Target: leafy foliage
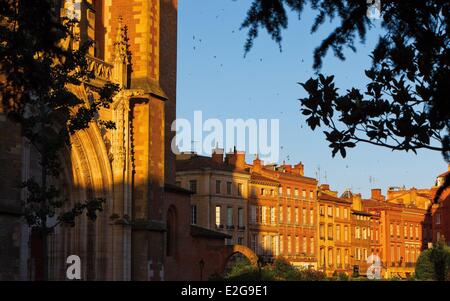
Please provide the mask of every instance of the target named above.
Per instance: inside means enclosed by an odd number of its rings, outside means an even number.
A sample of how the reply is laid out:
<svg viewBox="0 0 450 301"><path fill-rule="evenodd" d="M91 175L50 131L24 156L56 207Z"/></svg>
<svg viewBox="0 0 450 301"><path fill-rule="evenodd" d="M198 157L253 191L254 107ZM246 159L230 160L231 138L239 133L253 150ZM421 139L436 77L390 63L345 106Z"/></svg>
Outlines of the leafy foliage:
<svg viewBox="0 0 450 301"><path fill-rule="evenodd" d="M227 271L223 277L214 276L213 280L242 281L256 281L260 280L267 281L318 281L325 280L326 277L324 273L318 271L307 269L299 269L290 264L288 261L282 258L278 258L271 264L260 267L253 266L247 261L236 262L231 269Z"/></svg>
<svg viewBox="0 0 450 301"><path fill-rule="evenodd" d="M440 240L432 248L422 252L418 259L415 272L416 274L416 278L420 280L434 280L441 281L450 280L450 247L446 245L444 241Z"/></svg>

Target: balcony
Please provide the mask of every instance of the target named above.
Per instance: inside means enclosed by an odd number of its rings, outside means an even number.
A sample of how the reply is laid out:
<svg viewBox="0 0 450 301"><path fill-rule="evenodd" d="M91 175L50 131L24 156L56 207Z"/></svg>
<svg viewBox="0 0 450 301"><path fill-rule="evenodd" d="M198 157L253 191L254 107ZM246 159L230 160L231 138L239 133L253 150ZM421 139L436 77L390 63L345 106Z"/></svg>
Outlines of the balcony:
<svg viewBox="0 0 450 301"><path fill-rule="evenodd" d="M113 82L113 65L107 63L97 58L91 56L87 56L88 71L92 72L95 77L96 80L107 81Z"/></svg>

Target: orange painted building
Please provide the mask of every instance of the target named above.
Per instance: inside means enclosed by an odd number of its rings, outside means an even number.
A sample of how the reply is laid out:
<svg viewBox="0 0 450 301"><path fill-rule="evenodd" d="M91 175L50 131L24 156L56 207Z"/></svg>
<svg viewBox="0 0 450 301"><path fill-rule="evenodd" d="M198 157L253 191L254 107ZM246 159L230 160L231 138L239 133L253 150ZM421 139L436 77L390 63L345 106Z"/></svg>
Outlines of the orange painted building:
<svg viewBox="0 0 450 301"><path fill-rule="evenodd" d="M265 255L269 260L277 256L281 256L287 259L295 266L303 268L317 268L317 180L304 176L304 167L302 163L293 166L284 164L280 166L274 165L264 165L257 157L249 167L252 177L250 205L250 216L253 216L252 212L261 210L262 216L261 220L251 220L250 227L250 239L252 243L259 233L265 233L268 229L270 233L265 239L263 234L263 244L272 246L269 256ZM269 185L265 188L260 184ZM268 238L272 242L267 242Z"/></svg>
<svg viewBox="0 0 450 301"><path fill-rule="evenodd" d="M318 268L330 275L336 272L350 274L352 265L352 239L351 216L351 209L352 201L337 197L337 192L331 191L329 185L321 185L319 189L318 198L318 235L319 245Z"/></svg>
<svg viewBox="0 0 450 301"><path fill-rule="evenodd" d="M427 247L427 238L425 234L429 226L427 222L427 195L418 196L415 189L406 190L406 189L399 190L389 189L387 199L379 193L379 190L373 190L371 199L363 200L363 206L369 212L379 215L379 223L381 250L379 255L381 259L383 268L383 275L387 277L399 276L403 278L413 274L415 268L415 264L422 250ZM422 203L423 207L416 206Z"/></svg>

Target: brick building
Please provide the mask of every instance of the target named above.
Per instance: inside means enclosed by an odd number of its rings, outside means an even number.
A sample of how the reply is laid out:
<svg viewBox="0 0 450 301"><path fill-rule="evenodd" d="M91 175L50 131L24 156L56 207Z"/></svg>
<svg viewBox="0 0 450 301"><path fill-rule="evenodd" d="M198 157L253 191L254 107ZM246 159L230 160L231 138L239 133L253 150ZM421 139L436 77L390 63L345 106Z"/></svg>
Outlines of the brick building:
<svg viewBox="0 0 450 301"><path fill-rule="evenodd" d="M329 185L324 184L319 187L318 200L319 213L318 228L319 249L318 264L319 269L325 272L329 275L333 274L334 272L351 274L352 261L352 236L351 211L352 201L338 197L337 192L331 191Z"/></svg>
<svg viewBox="0 0 450 301"><path fill-rule="evenodd" d="M257 158L250 164L245 164L245 153L234 150L223 158L223 150L215 149L211 157L200 156L192 153L178 155L177 160L177 183L182 187L196 192L192 199L192 211L193 221L199 225L231 235L233 240L228 242L246 246L253 250L263 261L269 262L278 256L284 257L296 266L309 267L316 267L317 245L316 231L317 209L317 184L316 180L304 176L302 163L293 167L289 165L265 165Z"/></svg>
<svg viewBox="0 0 450 301"><path fill-rule="evenodd" d="M381 251L379 255L382 261L383 267L383 272L386 277L398 276L403 278L414 273L415 264L422 250L427 247L429 229L430 225L427 221L428 211L430 204L430 196L427 190L407 189L391 189L388 190L387 197L383 196L379 190L372 190L372 195L370 199L363 200L364 208L369 212L379 215L379 222Z"/></svg>

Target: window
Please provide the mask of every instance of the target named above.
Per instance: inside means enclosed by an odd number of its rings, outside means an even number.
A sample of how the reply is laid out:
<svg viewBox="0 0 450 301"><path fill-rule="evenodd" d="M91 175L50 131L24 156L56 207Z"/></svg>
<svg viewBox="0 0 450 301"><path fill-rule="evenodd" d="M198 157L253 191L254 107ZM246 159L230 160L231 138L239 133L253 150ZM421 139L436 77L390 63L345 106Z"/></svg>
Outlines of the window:
<svg viewBox="0 0 450 301"><path fill-rule="evenodd" d="M400 225L398 224L396 224L396 233L397 237L400 237Z"/></svg>
<svg viewBox="0 0 450 301"><path fill-rule="evenodd" d="M336 251L336 263L339 268L341 265L341 251L342 250L338 249Z"/></svg>
<svg viewBox="0 0 450 301"><path fill-rule="evenodd" d="M347 234L349 234L348 231L348 226L345 226L344 229L344 241L347 242L348 242L349 235Z"/></svg>
<svg viewBox="0 0 450 301"><path fill-rule="evenodd" d="M242 183L238 183L238 196L242 196L243 194L243 185Z"/></svg>
<svg viewBox="0 0 450 301"><path fill-rule="evenodd" d="M336 218L340 218L340 207L336 207Z"/></svg>
<svg viewBox="0 0 450 301"><path fill-rule="evenodd" d="M336 225L336 240L339 241L341 240L341 227L340 225Z"/></svg>
<svg viewBox="0 0 450 301"><path fill-rule="evenodd" d="M407 224L405 222L404 229L404 238L407 238L408 236L407 228Z"/></svg>
<svg viewBox="0 0 450 301"><path fill-rule="evenodd" d="M362 230L362 239L366 240L367 238L367 231L366 227L363 227Z"/></svg>
<svg viewBox="0 0 450 301"><path fill-rule="evenodd" d="M256 224L256 207L255 205L251 205L250 208L250 221L252 224Z"/></svg>
<svg viewBox="0 0 450 301"><path fill-rule="evenodd" d="M306 191L304 188L302 191L302 199L305 200L306 198Z"/></svg>
<svg viewBox="0 0 450 301"><path fill-rule="evenodd" d="M325 230L324 226L325 228L324 224L322 224L319 226L320 238L320 239L324 239L325 237Z"/></svg>
<svg viewBox="0 0 450 301"><path fill-rule="evenodd" d="M292 236L288 235L288 255L292 255L292 242L291 237Z"/></svg>
<svg viewBox="0 0 450 301"><path fill-rule="evenodd" d="M314 192L311 190L310 189L309 196L310 200L313 200L314 198Z"/></svg>
<svg viewBox="0 0 450 301"><path fill-rule="evenodd" d="M410 224L409 232L411 240L412 238L413 240L413 226L414 225Z"/></svg>
<svg viewBox="0 0 450 301"><path fill-rule="evenodd" d="M291 188L288 187L287 190L287 196L290 197L291 195Z"/></svg>
<svg viewBox="0 0 450 301"><path fill-rule="evenodd" d="M240 245L244 245L244 238L242 237L238 237L238 239L237 243Z"/></svg>
<svg viewBox="0 0 450 301"><path fill-rule="evenodd" d="M273 226L276 222L275 221L275 207L270 207L270 222Z"/></svg>
<svg viewBox="0 0 450 301"><path fill-rule="evenodd" d="M307 224L306 209L307 208L303 208L302 211L302 224L305 225Z"/></svg>
<svg viewBox="0 0 450 301"><path fill-rule="evenodd" d="M277 257L279 254L279 243L278 238L279 240L278 236L273 236L273 241L272 239L274 253Z"/></svg>
<svg viewBox="0 0 450 301"><path fill-rule="evenodd" d="M262 207L260 206L255 207L257 208L256 211L256 221L257 223L261 223L262 221L263 212L262 214Z"/></svg>
<svg viewBox="0 0 450 301"><path fill-rule="evenodd" d="M419 238L419 229L417 225L415 227L415 237L417 241Z"/></svg>
<svg viewBox="0 0 450 301"><path fill-rule="evenodd" d="M270 196L273 196L271 197L275 196L274 190L272 188L270 191Z"/></svg>
<svg viewBox="0 0 450 301"><path fill-rule="evenodd" d="M291 224L291 207L287 207L287 224Z"/></svg>
<svg viewBox="0 0 450 301"><path fill-rule="evenodd" d="M267 239L266 244L266 246L267 254L271 255L273 254L272 241L272 236L270 235L268 235L266 239Z"/></svg>
<svg viewBox="0 0 450 301"><path fill-rule="evenodd" d="M196 225L197 223L197 206L195 205L191 205L191 223L192 225Z"/></svg>
<svg viewBox="0 0 450 301"><path fill-rule="evenodd" d="M314 239L312 236L310 239L310 255L314 255L315 253Z"/></svg>
<svg viewBox="0 0 450 301"><path fill-rule="evenodd" d="M190 179L189 184L190 191L194 193L194 194L197 193L197 181L195 180L191 180Z"/></svg>
<svg viewBox="0 0 450 301"><path fill-rule="evenodd" d="M245 227L244 226L244 210L243 208L239 208L238 211L238 226L241 228Z"/></svg>
<svg viewBox="0 0 450 301"><path fill-rule="evenodd" d="M299 236L296 236L295 243L295 255L299 255L300 253L300 240Z"/></svg>
<svg viewBox="0 0 450 301"><path fill-rule="evenodd" d="M375 240L378 241L379 239L379 234L378 229L376 229L375 234Z"/></svg>
<svg viewBox="0 0 450 301"><path fill-rule="evenodd" d="M305 237L303 237L302 246L302 253L306 254L307 252L307 238Z"/></svg>
<svg viewBox="0 0 450 301"><path fill-rule="evenodd" d="M252 234L251 237L251 248L256 254L257 252L257 236L256 234Z"/></svg>
<svg viewBox="0 0 450 301"><path fill-rule="evenodd" d="M328 205L327 211L328 209L328 216L331 217L333 216L333 207L329 206Z"/></svg>
<svg viewBox="0 0 450 301"><path fill-rule="evenodd" d="M393 226L392 222L390 225L390 236L393 237L394 233Z"/></svg>
<svg viewBox="0 0 450 301"><path fill-rule="evenodd" d="M328 226L328 238L329 240L333 240L333 226L334 225L330 224Z"/></svg>
<svg viewBox="0 0 450 301"><path fill-rule="evenodd" d="M279 196L282 196L283 194L283 188L281 187L280 186L278 190L279 192L278 191Z"/></svg>
<svg viewBox="0 0 450 301"><path fill-rule="evenodd" d="M435 221L436 225L440 225L441 223L440 213L436 213L435 217Z"/></svg>
<svg viewBox="0 0 450 301"><path fill-rule="evenodd" d="M233 209L232 207L228 207L227 210L227 226L232 226L233 224Z"/></svg>
<svg viewBox="0 0 450 301"><path fill-rule="evenodd" d="M265 192L265 189L263 188L261 188L260 193L261 196L264 196Z"/></svg>
<svg viewBox="0 0 450 301"><path fill-rule="evenodd" d="M320 206L319 211L320 211L320 215L323 216L325 215L325 207L324 206Z"/></svg>
<svg viewBox="0 0 450 301"><path fill-rule="evenodd" d="M221 192L221 182L220 180L216 180L216 194L220 194Z"/></svg>
<svg viewBox="0 0 450 301"><path fill-rule="evenodd" d="M294 212L295 218L295 225L298 225L299 223L299 208L296 207L295 210L295 214Z"/></svg>
<svg viewBox="0 0 450 301"><path fill-rule="evenodd" d="M279 238L279 245L280 255L283 255L284 253L284 248L283 235L280 235Z"/></svg>
<svg viewBox="0 0 450 301"><path fill-rule="evenodd" d="M330 249L328 251L328 262L329 266L332 266L333 264L333 251L334 250Z"/></svg>
<svg viewBox="0 0 450 301"><path fill-rule="evenodd" d="M281 206L279 206L279 223L283 223L283 207Z"/></svg>
<svg viewBox="0 0 450 301"><path fill-rule="evenodd" d="M217 205L216 208L215 219L216 225L218 228L221 224L221 206L219 205Z"/></svg>
<svg viewBox="0 0 450 301"><path fill-rule="evenodd" d="M310 209L310 225L314 225L314 210L312 209Z"/></svg>
<svg viewBox="0 0 450 301"><path fill-rule="evenodd" d="M227 182L227 194L230 195L232 194L232 182Z"/></svg>
<svg viewBox="0 0 450 301"><path fill-rule="evenodd" d="M266 206L262 206L262 224L266 224L267 222L267 217L266 219L267 212L267 208Z"/></svg>
<svg viewBox="0 0 450 301"><path fill-rule="evenodd" d="M367 260L368 256L368 250L367 249L363 249L363 260Z"/></svg>
<svg viewBox="0 0 450 301"><path fill-rule="evenodd" d="M344 219L348 219L348 209L346 208L345 207L343 211L344 215Z"/></svg>
<svg viewBox="0 0 450 301"><path fill-rule="evenodd" d="M357 226L355 229L355 237L356 239L360 239L360 227Z"/></svg>
<svg viewBox="0 0 450 301"><path fill-rule="evenodd" d="M298 188L295 188L294 193L295 198L298 198L299 196L299 192Z"/></svg>
<svg viewBox="0 0 450 301"><path fill-rule="evenodd" d="M344 258L344 262L346 266L349 264L349 251L347 248L345 251Z"/></svg>

